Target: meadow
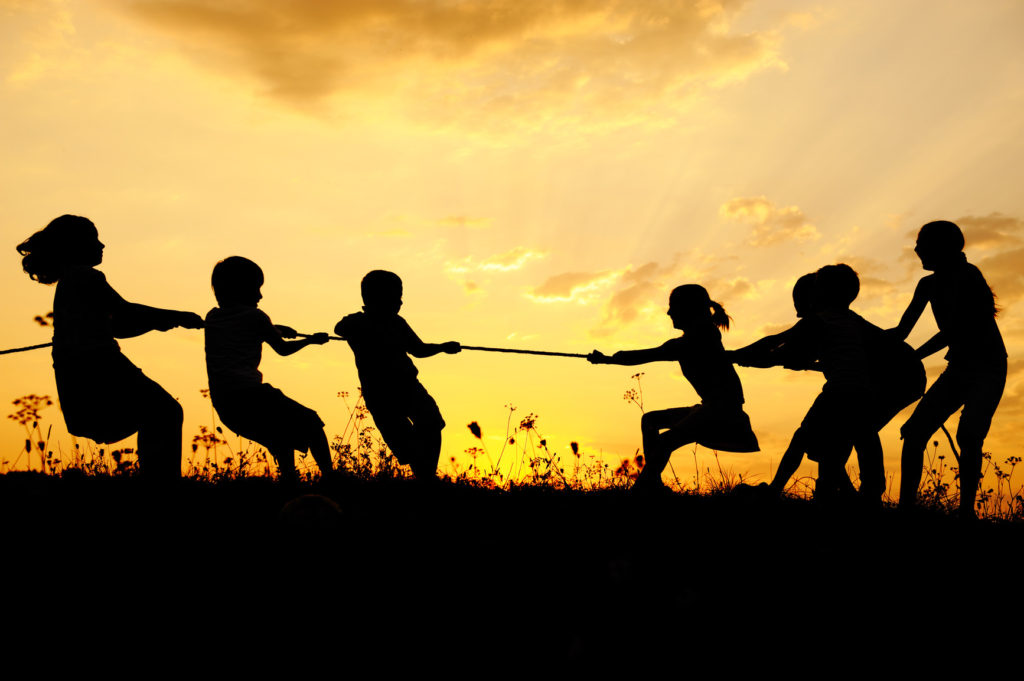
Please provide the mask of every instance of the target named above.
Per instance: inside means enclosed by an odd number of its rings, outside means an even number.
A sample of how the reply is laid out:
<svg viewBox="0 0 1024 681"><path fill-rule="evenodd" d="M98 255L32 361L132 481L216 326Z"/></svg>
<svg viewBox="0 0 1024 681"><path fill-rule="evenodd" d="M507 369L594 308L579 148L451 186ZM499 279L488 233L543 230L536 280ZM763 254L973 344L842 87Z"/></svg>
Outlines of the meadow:
<svg viewBox="0 0 1024 681"><path fill-rule="evenodd" d="M273 461L257 446L232 443L215 423L195 435L184 478L175 486L154 485L137 474L134 452L86 446L55 454L40 415L50 398L27 395L11 418L24 420L26 449L0 476L0 512L5 528L2 582L16 630L46 632L56 618L64 631L118 632L133 641L135 622L152 629L153 636L202 641L223 653L221 640L275 638L278 644L326 645L350 655L384 660L394 654L486 662L527 656L532 664L572 664L603 659L631 660L662 649L683 660L740 645L745 651L830 646L886 631L907 641L934 639L934 616L955 627L1006 610L1019 632L1020 616L1012 616L1013 568L1024 554L1021 494L1012 490L1015 461L1007 462L979 506L986 520L968 525L955 519L956 476L937 444L931 453L920 512L898 512L889 502L876 510L823 505L812 500L809 481L797 481L785 497L771 502L732 492L741 477L723 468L672 472L672 494L640 499L625 491L643 463L640 457L605 464L573 448L568 460L549 450L533 413L520 417L510 408L503 449L489 452L476 422L467 425L482 444L435 487L410 479L377 436L360 401L353 402L347 427L331 444L342 475L328 485L319 479L314 464L300 457L301 483L291 490L275 482Z"/></svg>

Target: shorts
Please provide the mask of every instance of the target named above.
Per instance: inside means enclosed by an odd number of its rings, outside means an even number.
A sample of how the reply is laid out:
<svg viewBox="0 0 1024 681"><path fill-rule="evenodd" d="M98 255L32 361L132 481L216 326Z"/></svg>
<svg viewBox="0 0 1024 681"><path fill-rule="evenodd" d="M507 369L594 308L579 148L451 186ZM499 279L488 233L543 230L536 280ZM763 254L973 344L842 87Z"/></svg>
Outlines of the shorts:
<svg viewBox="0 0 1024 681"><path fill-rule="evenodd" d="M859 435L863 433L876 433L883 424L877 425L881 419L880 410L889 410L889 407L878 407L871 399L868 389L855 387L845 388L835 388L827 384L811 405L800 426L798 432L806 439L807 455L811 461L819 462L831 456L848 457Z"/></svg>
<svg viewBox="0 0 1024 681"><path fill-rule="evenodd" d="M364 385L363 394L365 403L382 438L402 464L409 464L421 448L419 434L425 432L440 432L446 425L435 401L418 380L400 387L395 387L380 391L367 391Z"/></svg>
<svg viewBox="0 0 1024 681"><path fill-rule="evenodd" d="M147 376L119 351L90 356L81 356L72 361L54 361L55 378L59 401L68 432L76 436L85 437L104 444L116 442L136 433L144 422L153 420L162 412L170 413L178 403L161 386Z"/></svg>
<svg viewBox="0 0 1024 681"><path fill-rule="evenodd" d="M271 450L280 449L307 451L311 442L310 431L322 429L324 424L315 411L300 404L269 384L264 383L257 387L224 393L211 393L211 398L218 415L225 426L238 435L251 440Z"/></svg>

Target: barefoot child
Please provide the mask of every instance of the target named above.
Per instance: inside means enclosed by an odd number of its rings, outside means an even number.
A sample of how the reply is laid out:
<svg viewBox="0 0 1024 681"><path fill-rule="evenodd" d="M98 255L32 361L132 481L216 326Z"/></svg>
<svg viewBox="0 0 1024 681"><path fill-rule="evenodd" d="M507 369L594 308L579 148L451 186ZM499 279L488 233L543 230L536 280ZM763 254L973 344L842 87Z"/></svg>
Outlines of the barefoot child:
<svg viewBox="0 0 1024 681"><path fill-rule="evenodd" d="M316 412L296 402L263 380L259 369L264 342L281 356L288 356L309 345L328 343L327 333L319 333L300 340L284 340L297 335L291 328L273 325L269 317L258 308L264 276L258 265L245 258L234 256L220 261L213 269L212 285L218 305L207 313L205 350L211 401L223 423L231 430L266 447L278 463L282 482L293 485L297 480L294 458L294 450L310 451L324 478L332 474L332 461L322 422Z"/></svg>
<svg viewBox="0 0 1024 681"><path fill-rule="evenodd" d="M23 256L22 266L32 279L45 284L57 283L54 300L53 362L58 395L68 432L101 443L113 443L137 432L140 472L151 479L171 480L180 477L183 412L177 401L122 354L115 338L134 337L153 330L166 331L175 327L202 328L202 319L195 313L154 308L125 301L107 282L103 273L94 268L102 262L104 246L93 223L84 217L63 214L16 247Z"/></svg>
<svg viewBox="0 0 1024 681"><path fill-rule="evenodd" d="M698 284L678 286L670 295L668 314L675 328L684 332L682 337L672 339L655 348L617 352L609 357L596 350L587 357L590 362L596 364L614 364L631 366L657 361L678 361L683 373L702 400L698 405L646 412L640 421L646 463L634 485L636 490L654 490L662 488L661 474L674 450L691 443L696 443L711 449L734 452L758 452L758 443L742 405L744 401L741 383L723 348L720 329L728 329L729 318L720 304L711 300L706 290Z"/></svg>
<svg viewBox="0 0 1024 681"><path fill-rule="evenodd" d="M461 350L459 343L452 341L440 344L424 343L398 313L402 305L402 280L390 271L373 270L361 280L363 311L347 315L335 326L335 333L348 341L354 355L365 403L382 437L400 462L411 467L416 478L423 480L436 479L436 470L441 448L441 432L445 424L436 403L417 378L418 371L409 357L426 358L442 353L454 354Z"/></svg>
<svg viewBox="0 0 1024 681"><path fill-rule="evenodd" d="M975 517L974 505L981 474L983 443L1004 390L1007 372L1007 353L995 319L997 312L993 293L980 271L965 259L963 234L955 223L935 220L920 228L915 249L923 268L933 272L918 283L911 302L894 332L900 339L905 339L918 321L926 305L930 304L939 332L916 350L921 359L947 347L947 368L928 390L901 431L904 441L902 454L900 506L909 507L915 503L922 472L923 452L930 438L954 412L963 407L956 437L961 450L960 471L961 487L960 514L967 518Z"/></svg>

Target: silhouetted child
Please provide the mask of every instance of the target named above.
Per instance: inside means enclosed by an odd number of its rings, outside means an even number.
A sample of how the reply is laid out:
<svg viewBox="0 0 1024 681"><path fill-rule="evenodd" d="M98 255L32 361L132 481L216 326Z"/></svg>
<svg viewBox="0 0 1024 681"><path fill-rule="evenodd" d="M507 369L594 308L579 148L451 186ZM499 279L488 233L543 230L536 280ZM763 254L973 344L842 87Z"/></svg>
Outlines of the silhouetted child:
<svg viewBox="0 0 1024 681"><path fill-rule="evenodd" d="M975 517L974 505L981 474L982 446L1005 386L1007 370L1007 353L995 319L997 312L994 295L980 271L965 259L963 234L956 224L946 221L935 221L924 225L919 232L915 249L923 268L935 273L920 279L912 300L894 333L902 340L909 335L926 306L930 304L939 332L917 349L918 356L924 358L946 347L947 368L928 390L901 430L904 441L902 454L900 506L909 507L915 503L922 472L923 453L928 441L952 414L963 407L956 435L960 450L960 514L968 518Z"/></svg>
<svg viewBox="0 0 1024 681"><path fill-rule="evenodd" d="M257 264L243 257L233 256L220 261L213 269L212 286L219 306L209 310L206 319L205 346L210 398L222 422L232 431L266 447L278 464L282 481L291 484L297 480L294 457L295 450L310 451L324 478L330 476L333 470L329 446L318 414L288 397L278 389L264 382L259 367L264 342L281 356L288 356L309 345L328 343L327 333L319 333L299 340L284 340L297 334L289 327L273 325L268 315L258 308L265 276Z"/></svg>
<svg viewBox="0 0 1024 681"><path fill-rule="evenodd" d="M140 471L149 478L169 480L180 477L183 412L177 401L122 354L115 338L134 337L153 330L165 331L175 327L202 328L202 319L195 313L154 308L125 301L107 282L104 274L94 268L102 262L104 246L93 223L84 217L63 214L16 247L23 256L22 265L31 278L45 284L57 283L54 299L53 361L58 395L68 432L101 443L114 443L137 432Z"/></svg>
<svg viewBox="0 0 1024 681"><path fill-rule="evenodd" d="M844 469L852 449L856 447L861 470L861 496L876 503L885 489L884 467L877 432L901 410L919 397L924 385L924 370L907 344L896 342L848 308L859 292L859 278L847 265L834 265L800 278L793 289L794 306L800 321L790 329L729 353L736 364L759 367L782 366L792 369L811 369L825 372L826 384L791 440L768 489L780 495L806 455L819 464L819 478L815 493L824 497L849 495L855 490Z"/></svg>
<svg viewBox="0 0 1024 681"><path fill-rule="evenodd" d="M696 443L710 449L733 452L758 452L758 443L743 407L744 400L741 383L723 348L720 329L728 329L730 319L720 304L711 300L701 285L689 284L675 288L670 295L668 313L675 329L683 330L683 335L654 348L619 352L609 357L594 349L587 360L595 364L637 365L657 361L676 361L702 401L698 405L647 412L641 418L642 439L646 462L634 485L634 489L643 491L663 489L661 475L673 451L688 444Z"/></svg>
<svg viewBox="0 0 1024 681"><path fill-rule="evenodd" d="M364 401L384 441L402 464L410 466L418 479L436 479L436 471L441 448L441 432L445 424L436 403L417 378L418 371L409 356L424 358L443 353L453 354L462 351L459 343L452 341L438 344L424 343L398 313L402 305L402 280L390 271L374 270L365 275L361 283L363 311L347 315L335 326L335 333L347 340L354 354Z"/></svg>

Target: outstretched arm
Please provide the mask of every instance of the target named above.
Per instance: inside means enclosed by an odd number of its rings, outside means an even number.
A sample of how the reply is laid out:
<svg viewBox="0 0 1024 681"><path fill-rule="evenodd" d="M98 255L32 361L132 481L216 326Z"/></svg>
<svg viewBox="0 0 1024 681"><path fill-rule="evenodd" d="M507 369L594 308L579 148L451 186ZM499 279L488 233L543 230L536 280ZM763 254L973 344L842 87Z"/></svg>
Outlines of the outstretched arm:
<svg viewBox="0 0 1024 681"><path fill-rule="evenodd" d="M114 336L120 338L129 338L138 336L153 330L164 331L179 327L198 329L203 327L203 320L197 313L157 308L129 302L120 299L119 303L115 305L112 323Z"/></svg>
<svg viewBox="0 0 1024 681"><path fill-rule="evenodd" d="M780 333L764 337L742 348L727 352L728 359L736 364L748 367L765 368L779 365L778 357L774 353L795 336L796 325Z"/></svg>
<svg viewBox="0 0 1024 681"><path fill-rule="evenodd" d="M928 303L928 299L925 280L923 278L918 284L916 288L911 302L901 318L899 324L891 332L901 340L905 340L913 329L922 314L925 307Z"/></svg>
<svg viewBox="0 0 1024 681"><path fill-rule="evenodd" d="M672 361L678 358L664 345L654 348L626 351L619 351L610 356L594 349L587 357L589 362L595 364L611 364L631 366L657 361Z"/></svg>
<svg viewBox="0 0 1024 681"><path fill-rule="evenodd" d="M290 327L279 325L271 325L265 332L264 341L278 354L282 356L288 356L312 344L322 345L328 342L329 338L327 333L317 333L307 337L295 340L286 340L286 338L293 338L298 334Z"/></svg>

